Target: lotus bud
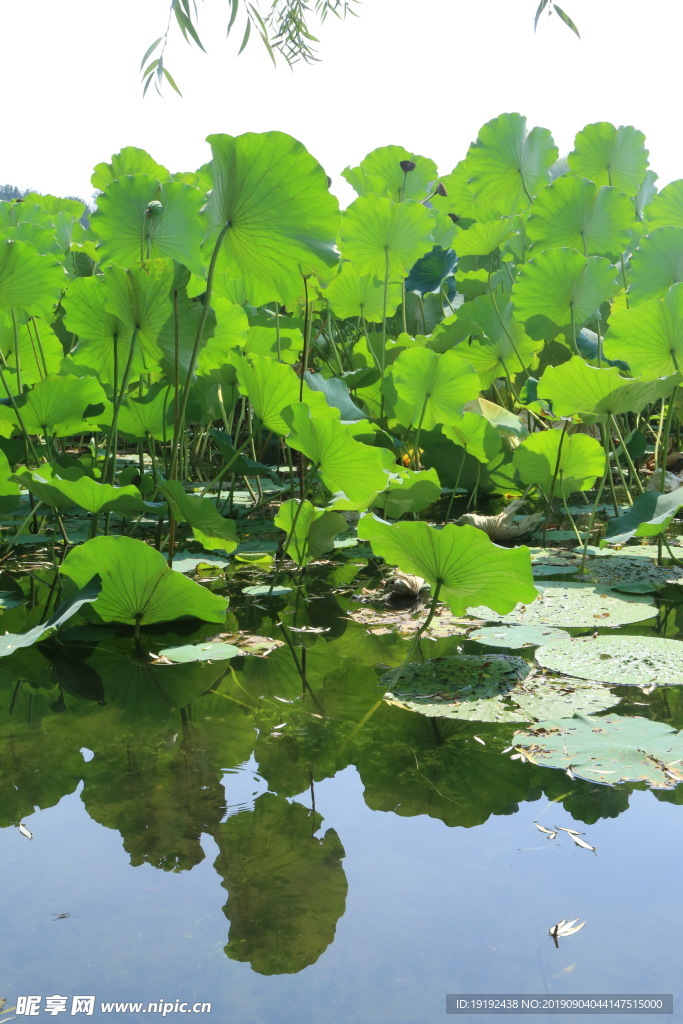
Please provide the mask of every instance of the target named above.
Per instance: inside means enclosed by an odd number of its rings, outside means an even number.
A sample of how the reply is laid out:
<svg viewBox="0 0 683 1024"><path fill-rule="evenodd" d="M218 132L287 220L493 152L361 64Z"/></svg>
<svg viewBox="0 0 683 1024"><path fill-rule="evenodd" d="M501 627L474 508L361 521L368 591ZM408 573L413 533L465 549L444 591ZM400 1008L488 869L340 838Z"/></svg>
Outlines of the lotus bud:
<svg viewBox="0 0 683 1024"><path fill-rule="evenodd" d="M148 203L145 213L145 217L151 218L160 216L163 212L163 206L161 202L157 200L153 200Z"/></svg>

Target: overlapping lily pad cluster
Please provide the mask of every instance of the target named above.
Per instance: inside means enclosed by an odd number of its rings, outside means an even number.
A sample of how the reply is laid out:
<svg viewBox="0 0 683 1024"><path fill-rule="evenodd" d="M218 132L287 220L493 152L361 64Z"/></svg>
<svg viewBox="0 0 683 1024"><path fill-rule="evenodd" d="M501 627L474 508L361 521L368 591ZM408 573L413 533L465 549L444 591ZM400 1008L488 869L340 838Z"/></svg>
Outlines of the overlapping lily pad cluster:
<svg viewBox="0 0 683 1024"><path fill-rule="evenodd" d="M535 597L527 548L501 549L473 527L397 521L457 489L519 494L532 487L550 500L611 483L614 469L634 496L643 487L635 464L654 440L654 466L663 476L676 405L683 324L683 182L657 190L641 132L600 122L584 128L563 166L548 130L528 127L520 114L503 114L485 125L455 170L440 176L433 161L397 146L382 146L343 174L359 195L342 213L321 167L299 142L281 133L209 136L212 160L194 172L171 173L143 151L129 147L94 169L97 205L88 228L81 227L81 204L38 194L0 205L0 393L0 494L5 514L17 508L22 488L56 517L71 507L91 513L90 538L66 557L63 573L81 587L98 569L103 590L93 606L103 620L145 624L175 617L192 606L192 598L159 601L159 570L140 555L142 540L96 536L137 518L158 520L157 541L173 550L175 524L188 524L200 546L230 554L238 545L234 522L215 507L216 482L268 473L283 482L284 504L275 522L286 532L285 552L302 566L331 548L351 513L361 514L358 532L386 562L423 577L456 614L481 603L502 614ZM224 599L207 594L193 605L199 617L220 621ZM198 494L194 466L213 460L216 479ZM120 599L133 564L139 576L132 599ZM654 516L630 512L636 534ZM137 454L138 466L121 466L124 452Z"/></svg>

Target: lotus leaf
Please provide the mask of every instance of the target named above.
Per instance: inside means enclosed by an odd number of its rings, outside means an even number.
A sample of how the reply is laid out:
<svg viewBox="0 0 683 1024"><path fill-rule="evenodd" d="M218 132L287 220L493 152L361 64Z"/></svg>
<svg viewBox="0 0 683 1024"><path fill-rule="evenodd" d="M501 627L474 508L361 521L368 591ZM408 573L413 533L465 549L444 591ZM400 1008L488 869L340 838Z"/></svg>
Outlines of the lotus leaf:
<svg viewBox="0 0 683 1024"><path fill-rule="evenodd" d="M342 513L317 509L308 501L298 502L292 499L282 504L274 520L275 524L287 533L289 540L285 553L302 567L319 558L323 554L334 548L334 541L337 536L348 529L348 525Z"/></svg>
<svg viewBox="0 0 683 1024"><path fill-rule="evenodd" d="M631 260L628 296L632 305L665 296L670 287L683 280L683 227L662 227L654 230L643 239Z"/></svg>
<svg viewBox="0 0 683 1024"><path fill-rule="evenodd" d="M141 173L151 176L159 181L166 181L171 177L170 173L164 166L157 163L146 151L129 145L112 156L110 163L104 162L97 164L90 179L94 189L103 190L112 182L123 176Z"/></svg>
<svg viewBox="0 0 683 1024"><path fill-rule="evenodd" d="M409 426L417 426L429 430L462 414L465 404L478 396L480 389L479 377L460 350L450 350L440 355L426 348L410 348L401 352L392 365L385 386L386 394L390 396L389 409L390 422L394 421Z"/></svg>
<svg viewBox="0 0 683 1024"><path fill-rule="evenodd" d="M432 248L432 235L434 224L430 211L419 203L411 200L398 204L373 194L358 197L344 212L342 219L340 248L344 258L350 261L360 275L378 278L382 281L405 277L415 262Z"/></svg>
<svg viewBox="0 0 683 1024"><path fill-rule="evenodd" d="M567 247L577 250L585 255L620 256L628 244L634 219L632 204L626 196L616 188L605 186L599 189L593 181L574 176L561 176L543 189L536 197L527 215L526 230L529 238L538 250Z"/></svg>
<svg viewBox="0 0 683 1024"><path fill-rule="evenodd" d="M634 536L659 536L666 531L683 504L683 490L678 489L668 494L663 494L656 491L647 491L636 498L632 506L625 514L614 517L608 523L602 543L609 544L623 544Z"/></svg>
<svg viewBox="0 0 683 1024"><path fill-rule="evenodd" d="M334 245L339 223L338 202L328 191L326 173L300 142L283 133L272 131L264 133L249 133L238 136L212 135L207 138L214 156L209 166L212 184L205 209L208 251L212 251L222 232L221 257L218 265L235 278L242 278L247 296L253 305L259 306L276 299L286 303L297 299L301 290L302 275L316 274L324 281L338 260Z"/></svg>
<svg viewBox="0 0 683 1024"><path fill-rule="evenodd" d="M527 207L532 198L549 180L549 169L558 157L558 151L548 130L537 127L527 132L526 118L517 113L505 113L490 121L481 128L476 141L470 147L464 164L469 174L468 185L479 201L495 208L500 214L509 215Z"/></svg>
<svg viewBox="0 0 683 1024"><path fill-rule="evenodd" d="M19 321L24 322L31 316L39 316L49 321L52 319L52 310L59 299L66 282L64 271L53 255L41 255L30 242L2 239L0 243L0 309L12 309L17 313Z"/></svg>
<svg viewBox="0 0 683 1024"><path fill-rule="evenodd" d="M229 643L217 642L207 642L194 645L187 645L165 648L159 651L159 656L165 658L174 663L187 663L201 661L207 661L211 662L229 660L243 653L239 648Z"/></svg>
<svg viewBox="0 0 683 1024"><path fill-rule="evenodd" d="M528 728L526 732L515 735L514 741L517 746L530 754L536 764L546 767L559 768L589 781L612 785L625 781L643 781L658 789L670 789L682 780L683 736L669 725L637 717L622 717L616 714L593 718L578 714L568 720L543 720Z"/></svg>
<svg viewBox="0 0 683 1024"><path fill-rule="evenodd" d="M589 583L549 581L539 588L540 595L532 605L520 604L508 614L501 614L483 606L468 608L468 613L479 619L510 624L546 625L563 627L592 628L620 625L656 617L657 608L652 598L616 593L602 586Z"/></svg>
<svg viewBox="0 0 683 1024"><path fill-rule="evenodd" d="M392 281L388 285L385 311L384 298L384 284L372 275L361 276L351 263L343 262L340 272L323 291L337 317L343 319L358 316L371 323L380 323L386 314L389 318L395 313L401 301L402 291L400 282Z"/></svg>
<svg viewBox="0 0 683 1024"><path fill-rule="evenodd" d="M576 356L558 366L548 366L542 376L538 386L539 397L552 403L553 413L557 416L580 415L585 421L605 422L609 417L631 411L640 411L646 406L670 394L683 378L678 373L654 380L635 380L623 378L616 367L600 368L587 365L580 357Z"/></svg>
<svg viewBox="0 0 683 1024"><path fill-rule="evenodd" d="M636 593L654 592L671 583L680 582L683 578L683 567L675 566L666 567L655 564L653 560L636 557L629 557L634 549L627 547L609 559L601 558L592 558L587 561L585 578L593 582L622 591Z"/></svg>
<svg viewBox="0 0 683 1024"><path fill-rule="evenodd" d="M530 259L520 271L512 289L512 302L516 317L523 322L535 317L544 317L557 328L567 328L573 323L575 331L594 317L600 305L613 297L617 289L617 270L608 260L597 256L585 257L572 248L551 248Z"/></svg>
<svg viewBox="0 0 683 1024"><path fill-rule="evenodd" d="M486 656L455 655L407 665L394 685L395 673L387 673L381 680L389 689L384 698L387 702L432 718L444 718L484 722L513 722L530 721L551 714L569 717L577 712L590 713L614 706L618 701L608 689L602 686L580 684L572 680L549 677L532 669L527 661L514 656L493 654Z"/></svg>
<svg viewBox="0 0 683 1024"><path fill-rule="evenodd" d="M424 297L429 293L439 290L443 282L453 273L457 260L455 252L450 248L445 248L441 245L435 245L431 252L417 260L405 281L406 292L415 292ZM447 224L453 227L452 222L447 218ZM442 304L440 299L438 309ZM453 284L452 280L448 283Z"/></svg>
<svg viewBox="0 0 683 1024"><path fill-rule="evenodd" d="M479 374L484 388L488 387L496 377L513 377L522 372L528 372L537 366L537 354L543 343L528 336L520 323L514 321L510 296L486 294L464 304L458 314L458 318L463 320L465 325L472 325L475 329L473 333L484 333L484 340L471 339L467 345L458 349Z"/></svg>
<svg viewBox="0 0 683 1024"><path fill-rule="evenodd" d="M86 604L96 602L101 591L102 583L100 576L93 574L91 565L90 577L85 573L85 581L78 591L69 599L64 601L57 609L49 619L20 634L14 634L7 632L0 636L0 657L6 657L19 648L28 647L37 642L53 630L58 628L75 614Z"/></svg>
<svg viewBox="0 0 683 1024"><path fill-rule="evenodd" d="M177 481L168 481L160 485L160 490L166 498L176 520L188 523L192 529L196 541L208 550L216 549L230 553L238 546L235 522L220 515L210 498L186 493L181 483Z"/></svg>
<svg viewBox="0 0 683 1024"><path fill-rule="evenodd" d="M163 555L143 542L132 538L107 536L94 538L69 552L59 570L81 588L96 570L102 578L102 590L93 607L103 621L145 625L190 617L194 617L210 622L222 623L225 619L226 599L210 592L199 584L169 569Z"/></svg>
<svg viewBox="0 0 683 1024"><path fill-rule="evenodd" d="M605 354L611 358L619 358L627 362L633 375L654 378L675 373L683 363L683 282L672 286L662 299L654 299L626 309L616 310L612 315L604 344Z"/></svg>
<svg viewBox="0 0 683 1024"><path fill-rule="evenodd" d="M93 377L82 377L49 375L36 384L17 402L25 428L30 433L61 437L96 429L100 418L93 410L106 408L108 404L106 396L100 384Z"/></svg>
<svg viewBox="0 0 683 1024"><path fill-rule="evenodd" d="M467 639L472 640L487 646L502 647L512 649L517 649L529 647L536 647L560 640L569 639L569 634L564 630L546 626L538 626L516 625L506 626L495 626L483 627L467 634Z"/></svg>
<svg viewBox="0 0 683 1024"><path fill-rule="evenodd" d="M655 195L651 202L647 205L645 215L647 224L650 229L667 226L683 227L683 178L671 182Z"/></svg>
<svg viewBox="0 0 683 1024"><path fill-rule="evenodd" d="M387 523L373 515L366 515L359 521L358 538L370 541L373 552L404 571L424 578L433 589L440 586L440 595L455 615L461 615L474 598L492 602L504 615L519 599L533 601L537 592L533 586L528 549L524 547L509 550L494 545L484 533L470 526L448 525L439 530L424 522Z"/></svg>
<svg viewBox="0 0 683 1024"><path fill-rule="evenodd" d="M568 164L573 173L588 178L598 186L613 186L630 197L636 195L646 174L648 163L648 152L645 148L645 135L631 126L616 127L608 122L598 122L587 126L577 134L573 150L568 157Z"/></svg>
<svg viewBox="0 0 683 1024"><path fill-rule="evenodd" d="M437 168L432 160L412 153L399 146L389 145L375 149L364 158L358 167L347 167L341 174L360 196L370 193L389 198L396 202L411 199L422 203L432 191L437 178ZM406 170L400 165L408 163L413 165L412 169Z"/></svg>
<svg viewBox="0 0 683 1024"><path fill-rule="evenodd" d="M465 411L461 417L442 427L442 433L456 444L462 447L481 463L486 464L502 452L502 444L499 432L495 428L485 417L473 412Z"/></svg>
<svg viewBox="0 0 683 1024"><path fill-rule="evenodd" d="M524 485L537 484L546 495L550 495L552 487L554 494L566 498L573 492L579 490L584 491L593 487L597 478L602 475L605 467L605 456L601 445L597 440L584 434L569 435L558 429L533 433L522 442L513 454L513 463Z"/></svg>
<svg viewBox="0 0 683 1024"><path fill-rule="evenodd" d="M536 660L540 665L556 671L569 672L572 676L619 685L650 686L683 685L683 641L656 637L600 636L594 638L576 638L569 640L551 640L536 651Z"/></svg>
<svg viewBox="0 0 683 1024"><path fill-rule="evenodd" d="M76 505L95 515L112 512L127 518L133 518L156 506L149 506L142 500L139 489L133 485L121 487L101 483L86 474L80 466L65 468L53 463L46 463L31 471L25 469L14 475L13 480L19 483L47 505L57 509Z"/></svg>
<svg viewBox="0 0 683 1024"><path fill-rule="evenodd" d="M441 486L435 469L417 471L398 469L389 482L387 489L375 499L374 505L382 510L388 519L398 519L407 514L416 514L423 511L441 497Z"/></svg>
<svg viewBox="0 0 683 1024"><path fill-rule="evenodd" d="M504 244L514 231L514 225L511 219L498 219L493 221L481 222L476 222L466 230L459 230L454 243L457 248L458 257L489 255Z"/></svg>

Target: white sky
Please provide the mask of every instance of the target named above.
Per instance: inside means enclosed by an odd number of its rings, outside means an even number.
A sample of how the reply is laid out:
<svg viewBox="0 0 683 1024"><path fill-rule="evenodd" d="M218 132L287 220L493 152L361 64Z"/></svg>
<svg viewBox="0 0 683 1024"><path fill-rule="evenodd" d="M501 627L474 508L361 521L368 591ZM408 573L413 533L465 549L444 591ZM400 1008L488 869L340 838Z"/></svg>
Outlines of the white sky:
<svg viewBox="0 0 683 1024"><path fill-rule="evenodd" d="M532 24L537 0L362 0L358 18L328 20L320 34L319 65L274 68L255 35L243 55L236 57L241 31L225 39L227 0L200 0L200 32L209 56L185 45L175 32L166 62L184 94L181 99L168 88L160 99L151 88L143 101L138 67L146 47L165 29L169 0L22 0L20 17L6 18L0 82L4 144L0 153L0 182L91 199L91 168L127 144L142 147L172 170L192 170L211 156L205 138L209 133L282 130L299 138L333 177L333 188L345 204L354 195L338 173L378 146L393 143L434 159L441 173L450 173L483 123L505 110L525 113L529 124L550 128L562 155L571 150L574 134L587 123L602 120L634 125L647 135L651 164L663 184L683 175L680 109L683 2L673 0L561 0L582 33L581 42L555 17L542 17L536 36Z"/></svg>

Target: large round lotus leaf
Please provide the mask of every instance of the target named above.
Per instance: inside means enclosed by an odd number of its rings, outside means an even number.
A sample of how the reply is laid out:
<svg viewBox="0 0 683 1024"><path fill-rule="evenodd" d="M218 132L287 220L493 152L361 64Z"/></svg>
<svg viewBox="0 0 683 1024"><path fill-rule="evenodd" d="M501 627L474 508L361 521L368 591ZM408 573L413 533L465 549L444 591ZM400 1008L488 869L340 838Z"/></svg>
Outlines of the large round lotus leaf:
<svg viewBox="0 0 683 1024"><path fill-rule="evenodd" d="M649 686L656 685L683 685L683 641L655 637L611 636L599 636L595 638L583 638L560 641L553 640L536 651L536 661L542 666L557 671L568 672L575 677L621 685Z"/></svg>
<svg viewBox="0 0 683 1024"><path fill-rule="evenodd" d="M0 241L0 308L13 309L21 322L25 322L31 315L44 317L49 322L52 318L54 305L58 302L66 282L65 272L53 255L41 255L30 242L6 240Z"/></svg>
<svg viewBox="0 0 683 1024"><path fill-rule="evenodd" d="M670 583L676 583L683 579L683 568L675 566L667 567L657 565L650 559L628 557L631 549L625 549L621 555L617 554L612 559L588 559L586 569L585 578L592 582L620 590L643 593L656 591Z"/></svg>
<svg viewBox="0 0 683 1024"><path fill-rule="evenodd" d="M159 486L177 522L187 522L192 529L195 540L207 550L219 550L230 554L238 545L235 522L222 516L210 498L187 493L180 481L167 481Z"/></svg>
<svg viewBox="0 0 683 1024"><path fill-rule="evenodd" d="M282 416L282 410L299 401L300 381L292 367L266 356L252 356L251 358L241 357L235 362L240 392L248 397L256 415L267 429L282 435L287 433L287 425Z"/></svg>
<svg viewBox="0 0 683 1024"><path fill-rule="evenodd" d="M558 151L548 130L537 126L528 132L526 126L526 118L517 113L505 113L490 121L481 128L476 141L470 146L465 162L469 175L469 185L478 200L493 206L502 215L514 213L528 206L532 198L549 180L549 169L558 157Z"/></svg>
<svg viewBox="0 0 683 1024"><path fill-rule="evenodd" d="M370 541L374 553L404 571L421 577L429 583L433 591L439 584L441 597L455 615L461 615L471 601L477 599L491 602L505 614L520 600L533 601L536 593L532 580L528 549L522 546L514 549L505 549L494 544L482 531L470 526L448 525L439 530L424 522L387 523L373 515L366 515L359 521L358 538Z"/></svg>
<svg viewBox="0 0 683 1024"><path fill-rule="evenodd" d="M496 626L483 627L467 634L467 638L485 645L513 649L544 645L558 640L569 639L569 634L564 630L546 626L522 625L502 625Z"/></svg>
<svg viewBox="0 0 683 1024"><path fill-rule="evenodd" d="M628 363L632 375L653 378L671 374L683 365L683 282L672 286L663 298L643 302L639 305L617 310L612 314L604 344L605 355L611 359L619 359Z"/></svg>
<svg viewBox="0 0 683 1024"><path fill-rule="evenodd" d="M469 614L479 619L510 624L549 625L559 627L579 628L613 626L642 621L657 616L657 609L652 598L616 593L602 586L579 582L550 581L539 587L540 595L532 605L519 604L508 614L500 614L485 606L467 608Z"/></svg>
<svg viewBox="0 0 683 1024"><path fill-rule="evenodd" d="M442 284L453 272L457 261L457 256L451 248L445 248L440 244L436 244L429 253L419 259L414 265L405 281L406 291L418 293L424 298L428 293L439 291ZM445 218L447 223L454 227L449 219ZM433 233L435 239L439 224Z"/></svg>
<svg viewBox="0 0 683 1024"><path fill-rule="evenodd" d="M285 303L296 301L301 291L303 275L315 274L325 281L338 259L335 244L339 223L338 201L329 193L325 171L300 143L287 134L274 131L260 134L248 133L240 136L212 135L207 138L214 156L209 166L213 186L208 196L205 212L207 227L206 254L213 251L220 232L227 226L221 246L222 266L235 278L242 278L249 301L256 306L278 299Z"/></svg>
<svg viewBox="0 0 683 1024"><path fill-rule="evenodd" d="M149 259L166 258L174 259L200 276L204 273L205 266L200 250L204 232L199 216L205 197L198 189L178 182L168 182L163 185L146 173L121 176L109 185L97 199L97 208L91 219L92 230L99 240L98 256L100 264L113 263L127 267Z"/></svg>
<svg viewBox="0 0 683 1024"><path fill-rule="evenodd" d="M617 289L617 269L606 259L597 256L585 257L572 248L553 248L545 251L534 257L521 269L512 289L512 302L516 317L523 322L538 316L546 318L558 327L567 327L573 323L576 330L594 317L596 311L602 303L612 298Z"/></svg>
<svg viewBox="0 0 683 1024"><path fill-rule="evenodd" d="M656 491L646 491L638 496L631 507L626 513L609 519L603 542L611 544L625 544L633 535L643 537L662 535L666 531L683 504L683 488L679 488L667 494Z"/></svg>
<svg viewBox="0 0 683 1024"><path fill-rule="evenodd" d="M351 263L344 262L340 272L323 291L337 317L343 319L360 315L367 322L380 323L385 315L390 318L396 311L401 301L402 291L400 282L390 282L387 291L385 311L384 283L372 275L361 276Z"/></svg>
<svg viewBox="0 0 683 1024"><path fill-rule="evenodd" d="M649 230L660 227L668 226L683 227L683 179L678 179L665 186L652 200L646 207L645 219Z"/></svg>
<svg viewBox="0 0 683 1024"><path fill-rule="evenodd" d="M159 651L159 656L166 658L173 663L187 663L201 661L207 661L211 662L231 659L243 653L239 648L232 644L221 642L207 642L194 645L187 645L165 648Z"/></svg>
<svg viewBox="0 0 683 1024"><path fill-rule="evenodd" d="M496 377L513 377L522 372L528 372L537 365L536 354L543 345L543 341L531 339L525 332L521 324L515 321L509 296L500 295L495 298L490 293L463 304L458 313L458 320L473 325L472 333L483 333L484 340L474 339L466 346L466 357L480 376L483 388L487 388Z"/></svg>
<svg viewBox="0 0 683 1024"><path fill-rule="evenodd" d="M390 479L386 491L375 499L374 505L381 510L388 519L397 520L408 514L417 514L436 502L441 497L441 486L435 469L415 471L408 469L402 470L397 467L397 471Z"/></svg>
<svg viewBox="0 0 683 1024"><path fill-rule="evenodd" d="M569 435L558 429L533 433L517 447L513 456L513 463L524 485L537 484L545 494L549 495L554 481L554 494L566 498L574 491L591 489L598 477L602 475L605 467L605 455L602 447L597 440L584 434Z"/></svg>
<svg viewBox="0 0 683 1024"><path fill-rule="evenodd" d="M683 227L663 227L656 229L642 239L638 248L632 257L630 267L628 296L631 306L645 301L663 297L671 286L683 281Z"/></svg>
<svg viewBox="0 0 683 1024"><path fill-rule="evenodd" d="M419 203L410 200L399 204L369 193L358 198L347 208L342 217L340 248L344 258L351 261L359 274L366 276L373 276L383 281L405 277L415 262L433 247L432 236L434 221L429 210Z"/></svg>
<svg viewBox="0 0 683 1024"><path fill-rule="evenodd" d="M573 248L586 255L620 256L627 245L634 220L633 206L627 197L616 188L605 187L598 189L594 182L575 176L561 176L541 191L532 204L526 221L526 231L529 238L539 250L561 247Z"/></svg>
<svg viewBox="0 0 683 1024"><path fill-rule="evenodd" d="M367 508L377 494L384 491L389 481L388 473L394 466L393 454L386 449L367 446L355 440L349 428L329 415L320 415L317 409L306 404L297 402L285 410L285 419L291 425L287 440L289 446L301 452L318 468L325 486L333 493L343 491L349 502L342 507L361 509Z"/></svg>
<svg viewBox="0 0 683 1024"><path fill-rule="evenodd" d="M531 721L549 714L569 717L577 712L588 713L605 710L618 702L604 686L587 686L568 679L554 679L532 669L528 662L510 655L469 656L457 655L438 658L422 663L410 664L403 669L395 683L396 672L391 672L382 677L382 682L389 688L384 698L388 702L432 718L446 718L484 722L510 722Z"/></svg>
<svg viewBox="0 0 683 1024"><path fill-rule="evenodd" d="M103 621L145 625L194 616L205 621L222 623L225 619L226 599L210 592L199 584L169 569L164 555L142 542L133 538L108 536L93 538L69 552L59 570L81 588L96 572L102 579L102 590L93 607Z"/></svg>
<svg viewBox="0 0 683 1024"><path fill-rule="evenodd" d="M91 183L96 190L103 190L112 182L125 175L131 175L141 173L151 176L159 181L167 181L171 176L167 168L159 164L145 151L136 147L128 146L112 156L110 163L103 162L96 165L91 178Z"/></svg>
<svg viewBox="0 0 683 1024"><path fill-rule="evenodd" d="M500 435L493 425L483 416L468 411L464 413L462 417L455 418L450 424L441 426L444 435L465 450L480 462L485 464L491 461L502 452L502 444Z"/></svg>
<svg viewBox="0 0 683 1024"><path fill-rule="evenodd" d="M7 368L15 373L19 362L22 390L25 386L38 382L48 373L59 373L64 355L63 347L53 330L45 321L33 317L25 324L17 324L17 334L19 342L17 354L16 338L13 324L0 325L0 347ZM10 387L16 383L13 389L15 395L20 394L16 376L13 378L6 372L5 377Z"/></svg>
<svg viewBox="0 0 683 1024"><path fill-rule="evenodd" d="M578 355L560 365L546 367L538 385L538 397L552 403L553 412L557 417L578 415L585 419L591 417L597 421L606 421L610 415L619 415L630 411L637 412L672 392L682 379L679 373L655 380L633 380L622 377L616 367L599 368L587 365Z"/></svg>
<svg viewBox="0 0 683 1024"><path fill-rule="evenodd" d="M478 397L480 390L479 376L458 350L449 350L442 355L425 348L410 348L402 351L392 365L385 383L390 419L408 426L419 426L425 430L430 430L440 424L449 422L453 416L461 415L466 403Z"/></svg>
<svg viewBox="0 0 683 1024"><path fill-rule="evenodd" d="M683 757L683 734L666 724L638 717L622 717L614 713L597 719L578 714L569 720L543 720L514 737L514 744L529 752L536 764L558 768L590 781L612 785L624 781L644 781L654 788L672 788L683 779L681 764Z"/></svg>
<svg viewBox="0 0 683 1024"><path fill-rule="evenodd" d="M120 434L127 435L129 439L142 440L149 438L165 442L171 439L173 432L174 388L165 382L157 382L151 386L142 398L128 397L122 404L119 411L118 428Z"/></svg>
<svg viewBox="0 0 683 1024"><path fill-rule="evenodd" d="M30 433L65 437L81 432L97 430L97 415L85 416L89 410L107 405L106 396L100 384L92 377L83 377L48 375L17 401L25 428Z"/></svg>
<svg viewBox="0 0 683 1024"><path fill-rule="evenodd" d="M630 197L635 196L645 176L648 165L648 152L645 148L645 135L631 126L614 127L611 123L599 122L587 126L577 134L573 150L568 157L568 164L573 173L589 179L599 186L613 186Z"/></svg>
<svg viewBox="0 0 683 1024"><path fill-rule="evenodd" d="M466 230L459 230L454 241L459 257L470 256L482 256L489 255L497 249L513 234L514 226L512 219L498 219L493 221L481 222L476 222Z"/></svg>
<svg viewBox="0 0 683 1024"><path fill-rule="evenodd" d="M104 383L112 383L115 375L115 366L124 364L129 352L133 330L123 324L119 318L106 309L107 285L103 276L98 275L75 279L69 283L63 301L65 327L79 340L73 354L75 361L88 366L90 373L94 374ZM135 350L132 370L133 375L145 370L144 345ZM156 348L150 355L156 363L160 354ZM118 352L118 364L114 358Z"/></svg>
<svg viewBox="0 0 683 1024"><path fill-rule="evenodd" d="M78 466L65 468L53 463L46 463L33 470L22 469L12 478L47 505L56 509L78 506L95 515L110 512L132 519L150 509L141 498L140 491L134 485L119 487L99 482L89 476Z"/></svg>
<svg viewBox="0 0 683 1024"><path fill-rule="evenodd" d="M422 202L432 191L437 178L437 168L432 160L412 153L399 146L387 145L373 150L363 159L358 167L347 167L342 174L359 196L370 192L400 202L406 199L412 199ZM414 165L412 170L406 171L400 166L407 161Z"/></svg>

